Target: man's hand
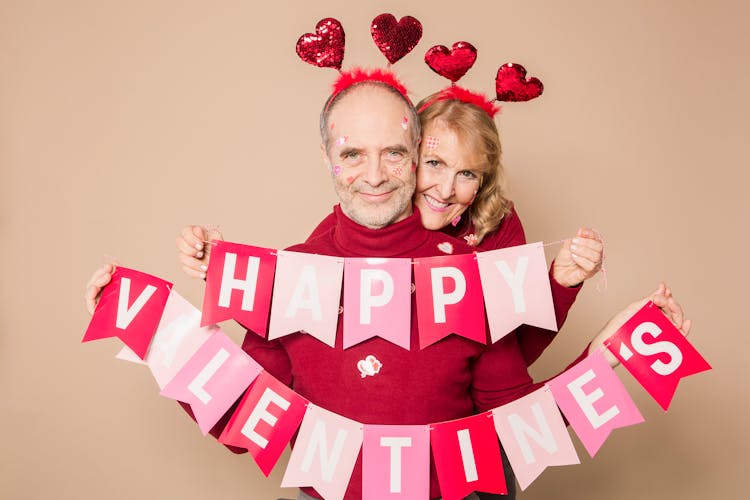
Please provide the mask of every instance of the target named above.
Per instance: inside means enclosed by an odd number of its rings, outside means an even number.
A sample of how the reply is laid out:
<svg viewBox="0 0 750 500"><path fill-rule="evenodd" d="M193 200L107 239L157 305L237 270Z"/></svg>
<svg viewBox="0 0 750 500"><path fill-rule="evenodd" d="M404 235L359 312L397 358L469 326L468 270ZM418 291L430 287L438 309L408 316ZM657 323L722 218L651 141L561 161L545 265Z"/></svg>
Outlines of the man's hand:
<svg viewBox="0 0 750 500"><path fill-rule="evenodd" d="M672 323L680 330L683 335L687 336L692 325L692 321L684 318L684 314L681 306L673 297L671 289L667 287L664 283L660 283L658 289L651 294L641 299L630 304L611 318L593 340L589 348L589 352L603 347L605 341L624 325L628 320L650 300L659 307ZM619 361L607 348L603 349L606 359L613 368L619 364Z"/></svg>
<svg viewBox="0 0 750 500"><path fill-rule="evenodd" d="M205 279L210 257L211 247L210 240L223 240L222 234L217 230L204 228L200 226L185 226L176 239L176 244L178 251L178 258L181 264L182 271L189 276L195 278Z"/></svg>
<svg viewBox="0 0 750 500"><path fill-rule="evenodd" d="M102 289L105 286L110 282L118 263L114 261L104 265L95 271L86 285L84 297L87 309L89 314L93 315Z"/></svg>
<svg viewBox="0 0 750 500"><path fill-rule="evenodd" d="M555 258L552 271L554 279L563 286L570 287L579 285L585 280L593 276L601 269L604 255L604 245L601 237L595 230L588 228L580 228L574 238L565 240L562 247Z"/></svg>

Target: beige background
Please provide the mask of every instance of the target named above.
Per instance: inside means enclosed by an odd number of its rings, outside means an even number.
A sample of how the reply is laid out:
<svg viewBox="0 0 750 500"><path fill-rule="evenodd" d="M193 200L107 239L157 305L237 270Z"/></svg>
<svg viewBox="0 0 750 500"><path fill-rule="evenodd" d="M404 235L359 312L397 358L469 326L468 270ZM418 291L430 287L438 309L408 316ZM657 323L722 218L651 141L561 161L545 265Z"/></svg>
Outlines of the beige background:
<svg viewBox="0 0 750 500"><path fill-rule="evenodd" d="M247 456L234 456L200 433L172 402L160 396L146 369L115 360L116 340L79 344L88 320L82 304L83 284L109 254L130 266L173 280L181 293L198 305L203 288L180 274L172 240L186 223L220 224L228 239L278 248L300 241L335 201L318 153L317 114L335 73L300 63L293 50L297 37L326 15L341 19L348 37L346 64L384 64L369 35L369 21L382 11L419 17L426 31L418 48L395 66L417 98L447 83L421 63L426 48L465 39L479 47L479 59L462 84L491 93L497 66L508 61L520 62L546 83L543 97L528 104L507 104L499 120L513 195L531 240L554 241L572 234L579 225L592 225L606 234L609 289L604 294L587 285L558 340L533 370L541 377L564 365L613 311L650 290L662 278L671 284L696 324L691 339L715 369L682 382L670 412L664 413L621 367L618 371L647 420L644 424L615 432L594 460L579 446L582 465L549 470L522 496L529 499L620 498L740 498L750 462L746 357L748 330L741 312L747 307L747 149L749 100L747 8L739 1L516 1L294 2L111 1L0 1L0 217L4 267L0 281L0 498L108 498L267 499L294 493L278 489L283 466L265 480Z"/></svg>

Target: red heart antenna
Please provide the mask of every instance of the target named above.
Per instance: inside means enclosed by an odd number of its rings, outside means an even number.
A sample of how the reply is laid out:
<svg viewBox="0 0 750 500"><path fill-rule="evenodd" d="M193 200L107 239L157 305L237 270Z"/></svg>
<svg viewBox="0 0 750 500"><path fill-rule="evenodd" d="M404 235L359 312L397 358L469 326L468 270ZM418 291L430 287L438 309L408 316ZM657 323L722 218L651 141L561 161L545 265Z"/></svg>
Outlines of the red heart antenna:
<svg viewBox="0 0 750 500"><path fill-rule="evenodd" d="M519 64L511 63L507 63L499 67L496 78L496 93L498 101L515 102L522 102L531 100L538 97L542 94L544 88L542 83L537 77L526 78L527 73L525 68Z"/></svg>
<svg viewBox="0 0 750 500"><path fill-rule="evenodd" d="M399 60L415 48L422 36L422 25L416 18L409 16L402 17L398 22L391 13L383 13L374 18L371 24L371 32L373 40L380 50L391 64Z"/></svg>
<svg viewBox="0 0 750 500"><path fill-rule="evenodd" d="M296 52L302 60L318 67L333 67L340 71L344 55L345 39L345 34L341 23L337 20L333 18L324 18L316 24L316 34L309 33L303 34L298 40L296 46Z"/></svg>

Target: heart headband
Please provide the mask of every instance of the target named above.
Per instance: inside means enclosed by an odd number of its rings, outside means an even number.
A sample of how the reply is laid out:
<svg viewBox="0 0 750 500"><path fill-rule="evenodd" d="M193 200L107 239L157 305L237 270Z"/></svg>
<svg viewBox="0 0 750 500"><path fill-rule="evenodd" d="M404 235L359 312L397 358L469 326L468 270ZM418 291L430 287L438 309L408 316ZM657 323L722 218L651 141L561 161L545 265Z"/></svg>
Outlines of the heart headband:
<svg viewBox="0 0 750 500"><path fill-rule="evenodd" d="M536 77L526 78L527 72L523 66L513 63L507 63L501 66L498 70L495 82L496 98L491 100L482 94L457 86L456 82L473 66L477 56L477 51L474 46L467 42L460 41L453 44L450 50L442 45L433 46L425 53L425 62L432 70L451 81L451 85L437 93L434 98L424 104L418 111L422 111L439 100L457 100L477 106L493 118L500 108L495 103L496 101L515 102L527 101L540 96L543 91L543 83Z"/></svg>
<svg viewBox="0 0 750 500"><path fill-rule="evenodd" d="M334 83L329 103L341 92L355 84L366 81L380 82L394 88L409 102L407 89L389 69L379 69L369 70L358 68L346 71L341 71L344 54L345 36L341 23L333 18L324 18L316 24L316 33L306 33L299 38L296 45L296 52L302 60L318 67L329 67L337 69L340 74ZM387 68L413 50L422 37L422 25L418 20L410 16L404 16L398 22L392 14L384 13L372 20L370 31L375 44L389 62Z"/></svg>

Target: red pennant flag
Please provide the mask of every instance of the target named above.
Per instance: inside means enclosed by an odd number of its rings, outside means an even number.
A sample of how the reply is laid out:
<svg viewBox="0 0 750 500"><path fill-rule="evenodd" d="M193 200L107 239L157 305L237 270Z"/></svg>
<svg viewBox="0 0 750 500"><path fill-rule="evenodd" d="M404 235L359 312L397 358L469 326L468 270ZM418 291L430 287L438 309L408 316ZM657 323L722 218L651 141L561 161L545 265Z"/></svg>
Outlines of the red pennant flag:
<svg viewBox="0 0 750 500"><path fill-rule="evenodd" d="M414 270L420 343L422 349L453 333L484 344L486 340L484 303L480 277L475 254L467 254L414 259Z"/></svg>
<svg viewBox="0 0 750 500"><path fill-rule="evenodd" d="M210 263L206 278L206 286L202 314L201 327L229 319L233 319L264 338L267 331L276 260L275 250L221 241L217 241L212 249Z"/></svg>
<svg viewBox="0 0 750 500"><path fill-rule="evenodd" d="M623 325L614 335L605 341L605 345L619 360L664 410L668 409L680 379L703 371L710 370L711 366L706 361L653 302L649 302Z"/></svg>
<svg viewBox="0 0 750 500"><path fill-rule="evenodd" d="M508 494L503 470L498 437L495 429L491 412L486 412L478 415L457 420L433 424L430 435L431 445L443 500L461 500L474 491Z"/></svg>
<svg viewBox="0 0 750 500"><path fill-rule="evenodd" d="M123 267L116 267L109 284L103 288L97 307L83 338L82 342L112 337L116 337L133 350L141 359L145 358L150 343L157 329L173 284L151 275Z"/></svg>
<svg viewBox="0 0 750 500"><path fill-rule="evenodd" d="M264 475L268 476L303 419L308 401L263 370L246 394L245 394L219 439L221 443L248 449Z"/></svg>

